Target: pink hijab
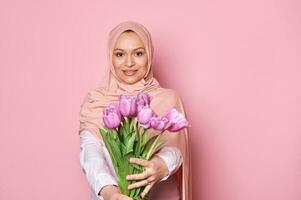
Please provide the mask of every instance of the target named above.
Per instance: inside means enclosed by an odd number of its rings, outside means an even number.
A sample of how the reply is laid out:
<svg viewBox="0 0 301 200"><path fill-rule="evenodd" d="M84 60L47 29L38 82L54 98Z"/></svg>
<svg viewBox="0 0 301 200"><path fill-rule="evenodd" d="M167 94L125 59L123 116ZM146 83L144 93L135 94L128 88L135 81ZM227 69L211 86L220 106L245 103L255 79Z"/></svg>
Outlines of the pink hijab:
<svg viewBox="0 0 301 200"><path fill-rule="evenodd" d="M147 92L152 96L151 106L158 115L162 115L170 108L174 106L181 112L185 114L184 108L180 98L174 90L168 89L161 87L159 83L153 76L152 67L151 67L154 50L150 34L144 26L134 21L126 21L119 24L109 33L109 37L107 45L107 51L109 67L106 76L100 84L99 86L89 92L81 105L80 116L79 118L80 122L79 134L82 130L87 130L94 134L98 140L102 140L101 136L99 132L100 121L102 117L102 112L103 108L110 104L118 101L119 94L135 95L142 91ZM133 84L126 84L121 81L116 74L112 62L112 57L114 46L120 34L129 29L133 31L142 39L148 56L148 70L144 77L139 81ZM175 146L179 148L183 156L183 164L176 173L177 180L179 185L181 197L182 200L191 200L191 172L189 143L187 127L177 133L165 132L163 135L162 139L166 141L166 146ZM151 134L157 134L156 130L150 130Z"/></svg>

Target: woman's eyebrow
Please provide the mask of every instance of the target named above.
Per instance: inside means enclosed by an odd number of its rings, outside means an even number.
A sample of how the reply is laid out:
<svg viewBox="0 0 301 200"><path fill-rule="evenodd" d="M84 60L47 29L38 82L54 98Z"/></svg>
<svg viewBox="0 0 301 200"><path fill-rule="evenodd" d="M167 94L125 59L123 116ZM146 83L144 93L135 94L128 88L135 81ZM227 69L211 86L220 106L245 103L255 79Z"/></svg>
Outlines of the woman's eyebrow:
<svg viewBox="0 0 301 200"><path fill-rule="evenodd" d="M144 49L144 47L139 47L135 49L134 50L140 49Z"/></svg>
<svg viewBox="0 0 301 200"><path fill-rule="evenodd" d="M124 51L124 49L116 48L115 47L114 51L119 50ZM143 49L145 48L143 47L137 47L139 48L135 48L134 50Z"/></svg>

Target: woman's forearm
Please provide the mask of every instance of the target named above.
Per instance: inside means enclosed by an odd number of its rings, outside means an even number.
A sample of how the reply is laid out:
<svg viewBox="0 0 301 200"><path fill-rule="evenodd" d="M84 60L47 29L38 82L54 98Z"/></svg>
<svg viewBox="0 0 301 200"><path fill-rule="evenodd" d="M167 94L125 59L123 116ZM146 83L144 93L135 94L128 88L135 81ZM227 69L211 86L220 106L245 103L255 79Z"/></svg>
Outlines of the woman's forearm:
<svg viewBox="0 0 301 200"><path fill-rule="evenodd" d="M97 196L103 187L110 185L118 185L114 177L110 172L103 150L102 144L97 140L93 134L86 130L83 130L80 134L80 164L90 186Z"/></svg>

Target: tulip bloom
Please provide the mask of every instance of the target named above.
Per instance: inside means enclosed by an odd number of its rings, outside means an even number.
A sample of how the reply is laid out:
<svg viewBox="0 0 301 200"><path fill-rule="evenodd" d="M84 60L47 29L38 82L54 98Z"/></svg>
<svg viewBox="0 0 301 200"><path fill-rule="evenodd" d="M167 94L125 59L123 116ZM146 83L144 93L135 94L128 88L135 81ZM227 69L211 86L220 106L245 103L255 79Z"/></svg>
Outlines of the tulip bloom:
<svg viewBox="0 0 301 200"><path fill-rule="evenodd" d="M144 128L149 128L150 126L150 119L155 115L153 111L149 106L144 106L146 107L140 108L142 109L138 112L137 119L140 124L143 125Z"/></svg>
<svg viewBox="0 0 301 200"><path fill-rule="evenodd" d="M172 108L167 112L165 116L168 120L171 123L167 126L170 126L166 129L172 132L176 132L184 128L188 127L188 122L183 114L179 112L174 108Z"/></svg>
<svg viewBox="0 0 301 200"><path fill-rule="evenodd" d="M118 105L114 104L112 104L110 105L104 109L103 114L103 122L106 127L109 128L113 129L114 128L118 128L121 122L121 115L118 109Z"/></svg>
<svg viewBox="0 0 301 200"><path fill-rule="evenodd" d="M150 95L149 94L144 92L140 92L139 94L138 92L137 99L137 108L139 112L143 107L148 106L150 106L151 99L152 99Z"/></svg>
<svg viewBox="0 0 301 200"><path fill-rule="evenodd" d="M156 130L160 131L164 131L168 128L169 124L169 120L165 117L152 117L150 120L151 127Z"/></svg>
<svg viewBox="0 0 301 200"><path fill-rule="evenodd" d="M125 95L120 95L119 98L119 110L122 115L122 116L127 117L135 117L137 114L137 101L136 97L129 96Z"/></svg>

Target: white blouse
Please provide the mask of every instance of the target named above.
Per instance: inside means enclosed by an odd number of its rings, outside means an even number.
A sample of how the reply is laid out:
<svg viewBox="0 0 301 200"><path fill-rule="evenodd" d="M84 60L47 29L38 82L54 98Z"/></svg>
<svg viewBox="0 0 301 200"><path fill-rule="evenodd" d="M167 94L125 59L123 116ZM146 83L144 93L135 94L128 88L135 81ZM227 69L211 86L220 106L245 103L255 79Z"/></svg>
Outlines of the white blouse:
<svg viewBox="0 0 301 200"><path fill-rule="evenodd" d="M92 133L87 130L80 131L80 151L79 156L80 164L88 182L91 188L91 200L104 200L98 193L104 186L109 185L118 185L116 180L117 180L109 153L104 143L99 141ZM183 159L181 153L179 149L175 147L163 147L160 151L156 153L159 157L163 159L167 165L169 171L168 175L160 180L160 182L165 180L177 171L177 169L182 165Z"/></svg>

